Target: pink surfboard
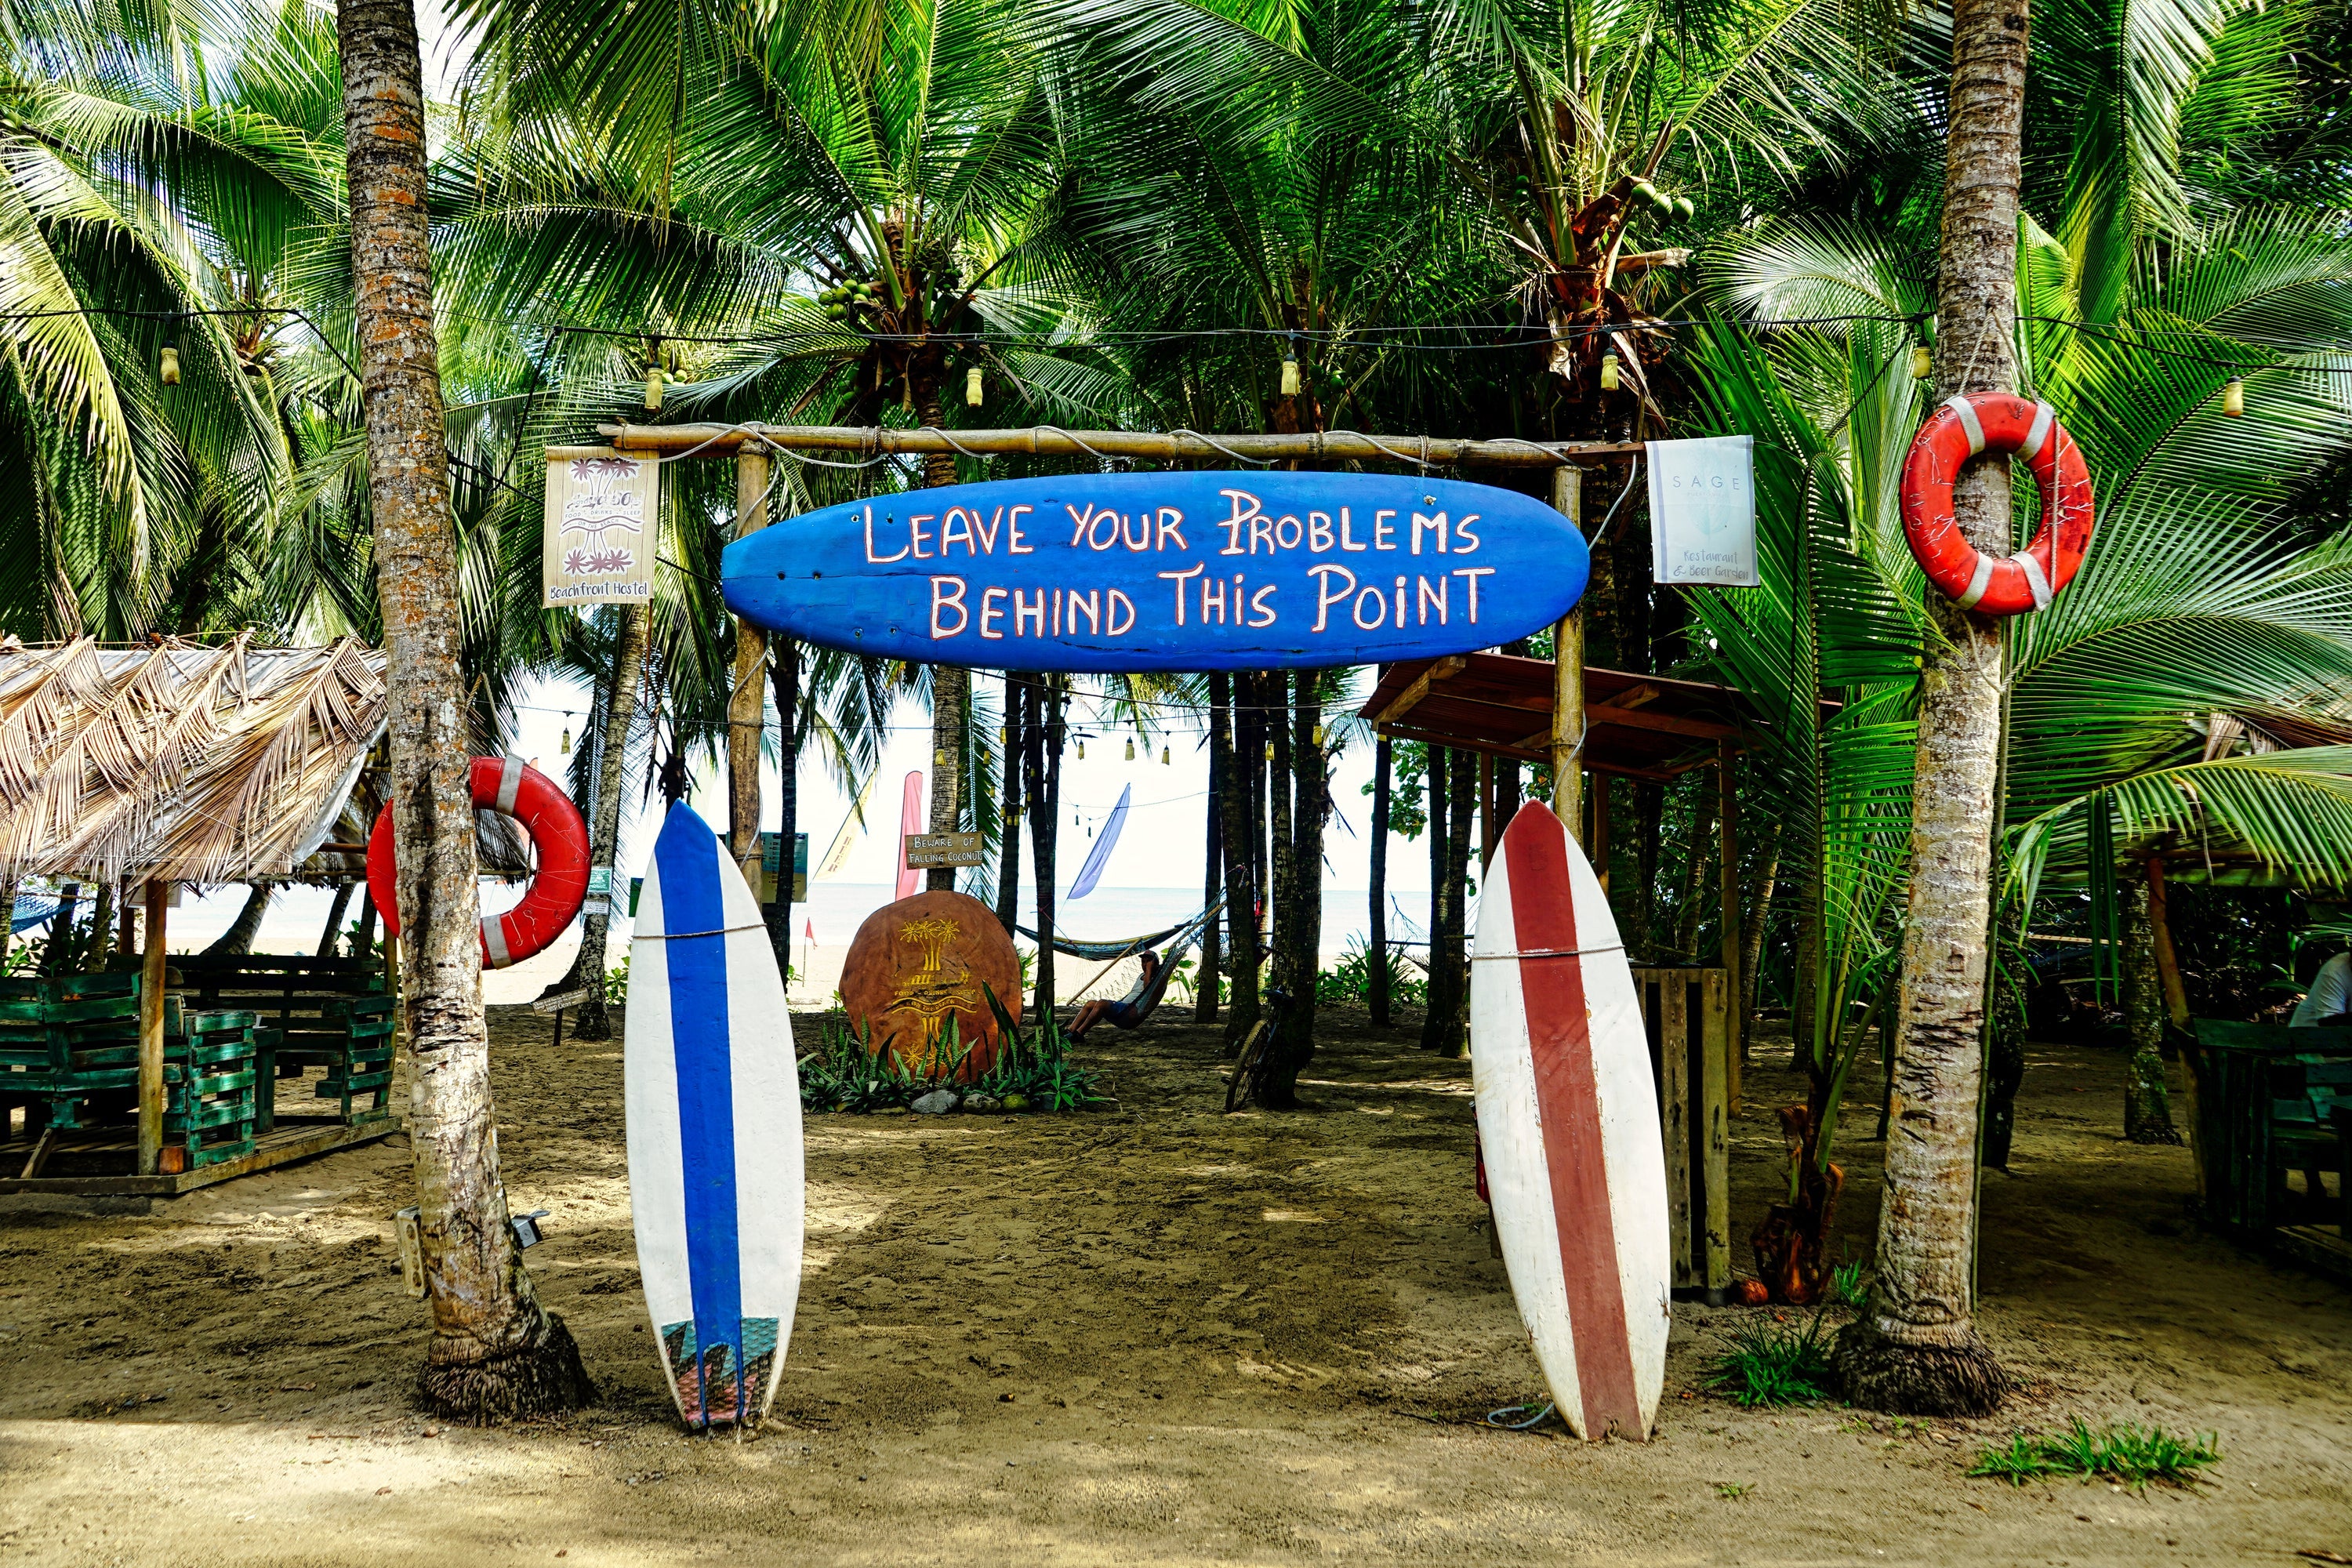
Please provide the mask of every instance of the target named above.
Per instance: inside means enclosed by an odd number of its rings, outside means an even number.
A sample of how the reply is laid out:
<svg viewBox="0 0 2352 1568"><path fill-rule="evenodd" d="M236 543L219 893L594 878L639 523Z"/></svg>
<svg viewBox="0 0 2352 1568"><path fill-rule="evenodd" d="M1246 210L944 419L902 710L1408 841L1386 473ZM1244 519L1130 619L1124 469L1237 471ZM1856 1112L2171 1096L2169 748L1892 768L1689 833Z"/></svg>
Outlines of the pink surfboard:
<svg viewBox="0 0 2352 1568"><path fill-rule="evenodd" d="M1549 809L1530 802L1509 825L1486 871L1473 953L1470 1020L1476 1114L1490 1201L1513 1291L1559 1414L1579 1436L1647 1439L1657 1416L1671 1313L1668 1212L1659 1111L1634 984L1612 914L1587 858Z"/></svg>

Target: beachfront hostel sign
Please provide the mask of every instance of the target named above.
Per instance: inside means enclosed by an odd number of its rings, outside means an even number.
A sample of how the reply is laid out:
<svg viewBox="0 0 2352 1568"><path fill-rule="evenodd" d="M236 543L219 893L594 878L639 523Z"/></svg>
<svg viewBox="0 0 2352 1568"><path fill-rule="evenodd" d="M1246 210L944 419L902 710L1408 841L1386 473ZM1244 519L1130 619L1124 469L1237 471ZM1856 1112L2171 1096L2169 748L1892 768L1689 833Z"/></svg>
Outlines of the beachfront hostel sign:
<svg viewBox="0 0 2352 1568"><path fill-rule="evenodd" d="M1423 477L1284 471L1054 476L908 491L822 509L735 542L723 553L724 595L730 609L755 624L856 653L973 667L1073 671L1308 668L1390 661L1490 648L1551 624L1577 604L1588 578L1588 552L1575 526L1548 505L1515 491Z"/></svg>
<svg viewBox="0 0 2352 1568"><path fill-rule="evenodd" d="M543 608L593 608L601 604L649 602L658 531L659 463L651 458L623 455L609 447L548 447L542 563Z"/></svg>

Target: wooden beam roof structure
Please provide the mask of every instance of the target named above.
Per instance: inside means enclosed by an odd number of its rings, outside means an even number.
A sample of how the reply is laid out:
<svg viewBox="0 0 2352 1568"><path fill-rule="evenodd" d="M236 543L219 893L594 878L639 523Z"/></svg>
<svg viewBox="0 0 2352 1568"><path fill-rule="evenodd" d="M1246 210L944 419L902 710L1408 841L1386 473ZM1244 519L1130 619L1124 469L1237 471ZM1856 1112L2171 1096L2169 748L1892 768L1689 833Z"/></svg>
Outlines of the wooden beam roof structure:
<svg viewBox="0 0 2352 1568"><path fill-rule="evenodd" d="M1382 734L1543 764L1551 762L1555 678L1551 660L1483 653L1402 662L1391 667L1360 711ZM1577 760L1584 770L1659 783L1717 761L1721 747L1739 745L1747 710L1742 695L1732 688L1586 666L1584 672L1586 734Z"/></svg>

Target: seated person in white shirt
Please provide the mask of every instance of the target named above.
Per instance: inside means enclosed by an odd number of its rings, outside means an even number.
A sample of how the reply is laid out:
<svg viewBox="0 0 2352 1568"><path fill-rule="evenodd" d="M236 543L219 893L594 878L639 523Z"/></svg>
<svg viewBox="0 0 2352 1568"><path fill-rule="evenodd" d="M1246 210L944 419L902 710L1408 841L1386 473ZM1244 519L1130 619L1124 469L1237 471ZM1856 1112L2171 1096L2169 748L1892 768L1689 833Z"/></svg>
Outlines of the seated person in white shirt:
<svg viewBox="0 0 2352 1568"><path fill-rule="evenodd" d="M2352 1018L2346 1016L2352 1008L2352 951L2338 953L2323 964L2289 1022L2294 1026L2318 1025L2352 1025Z"/></svg>

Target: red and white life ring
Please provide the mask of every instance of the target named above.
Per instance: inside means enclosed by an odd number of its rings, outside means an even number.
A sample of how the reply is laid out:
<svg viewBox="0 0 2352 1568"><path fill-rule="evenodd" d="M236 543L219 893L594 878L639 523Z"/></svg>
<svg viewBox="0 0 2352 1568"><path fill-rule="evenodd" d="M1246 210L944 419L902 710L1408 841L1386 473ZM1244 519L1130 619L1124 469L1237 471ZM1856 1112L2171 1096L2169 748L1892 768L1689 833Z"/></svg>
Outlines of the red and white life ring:
<svg viewBox="0 0 2352 1568"><path fill-rule="evenodd" d="M2095 515L2090 479L2079 447L2057 420L2052 406L2006 394L1980 393L1949 397L1924 424L1909 450L1900 485L1901 512L1911 550L1931 582L1958 605L1991 617L2043 609L2076 574L2093 535ZM2022 455L2039 483L2042 505L2042 526L2025 550L2006 558L1990 557L1974 549L1957 526L1953 505L1953 481L1965 462L1988 449Z"/></svg>
<svg viewBox="0 0 2352 1568"><path fill-rule="evenodd" d="M536 851L537 866L523 900L512 910L481 921L483 963L486 968L503 968L537 954L555 940L581 909L588 885L590 851L586 824L568 796L548 776L514 757L476 757L471 761L470 787L473 805L516 818L529 834ZM398 931L392 812L388 804L372 831L366 865L370 892L391 930Z"/></svg>

